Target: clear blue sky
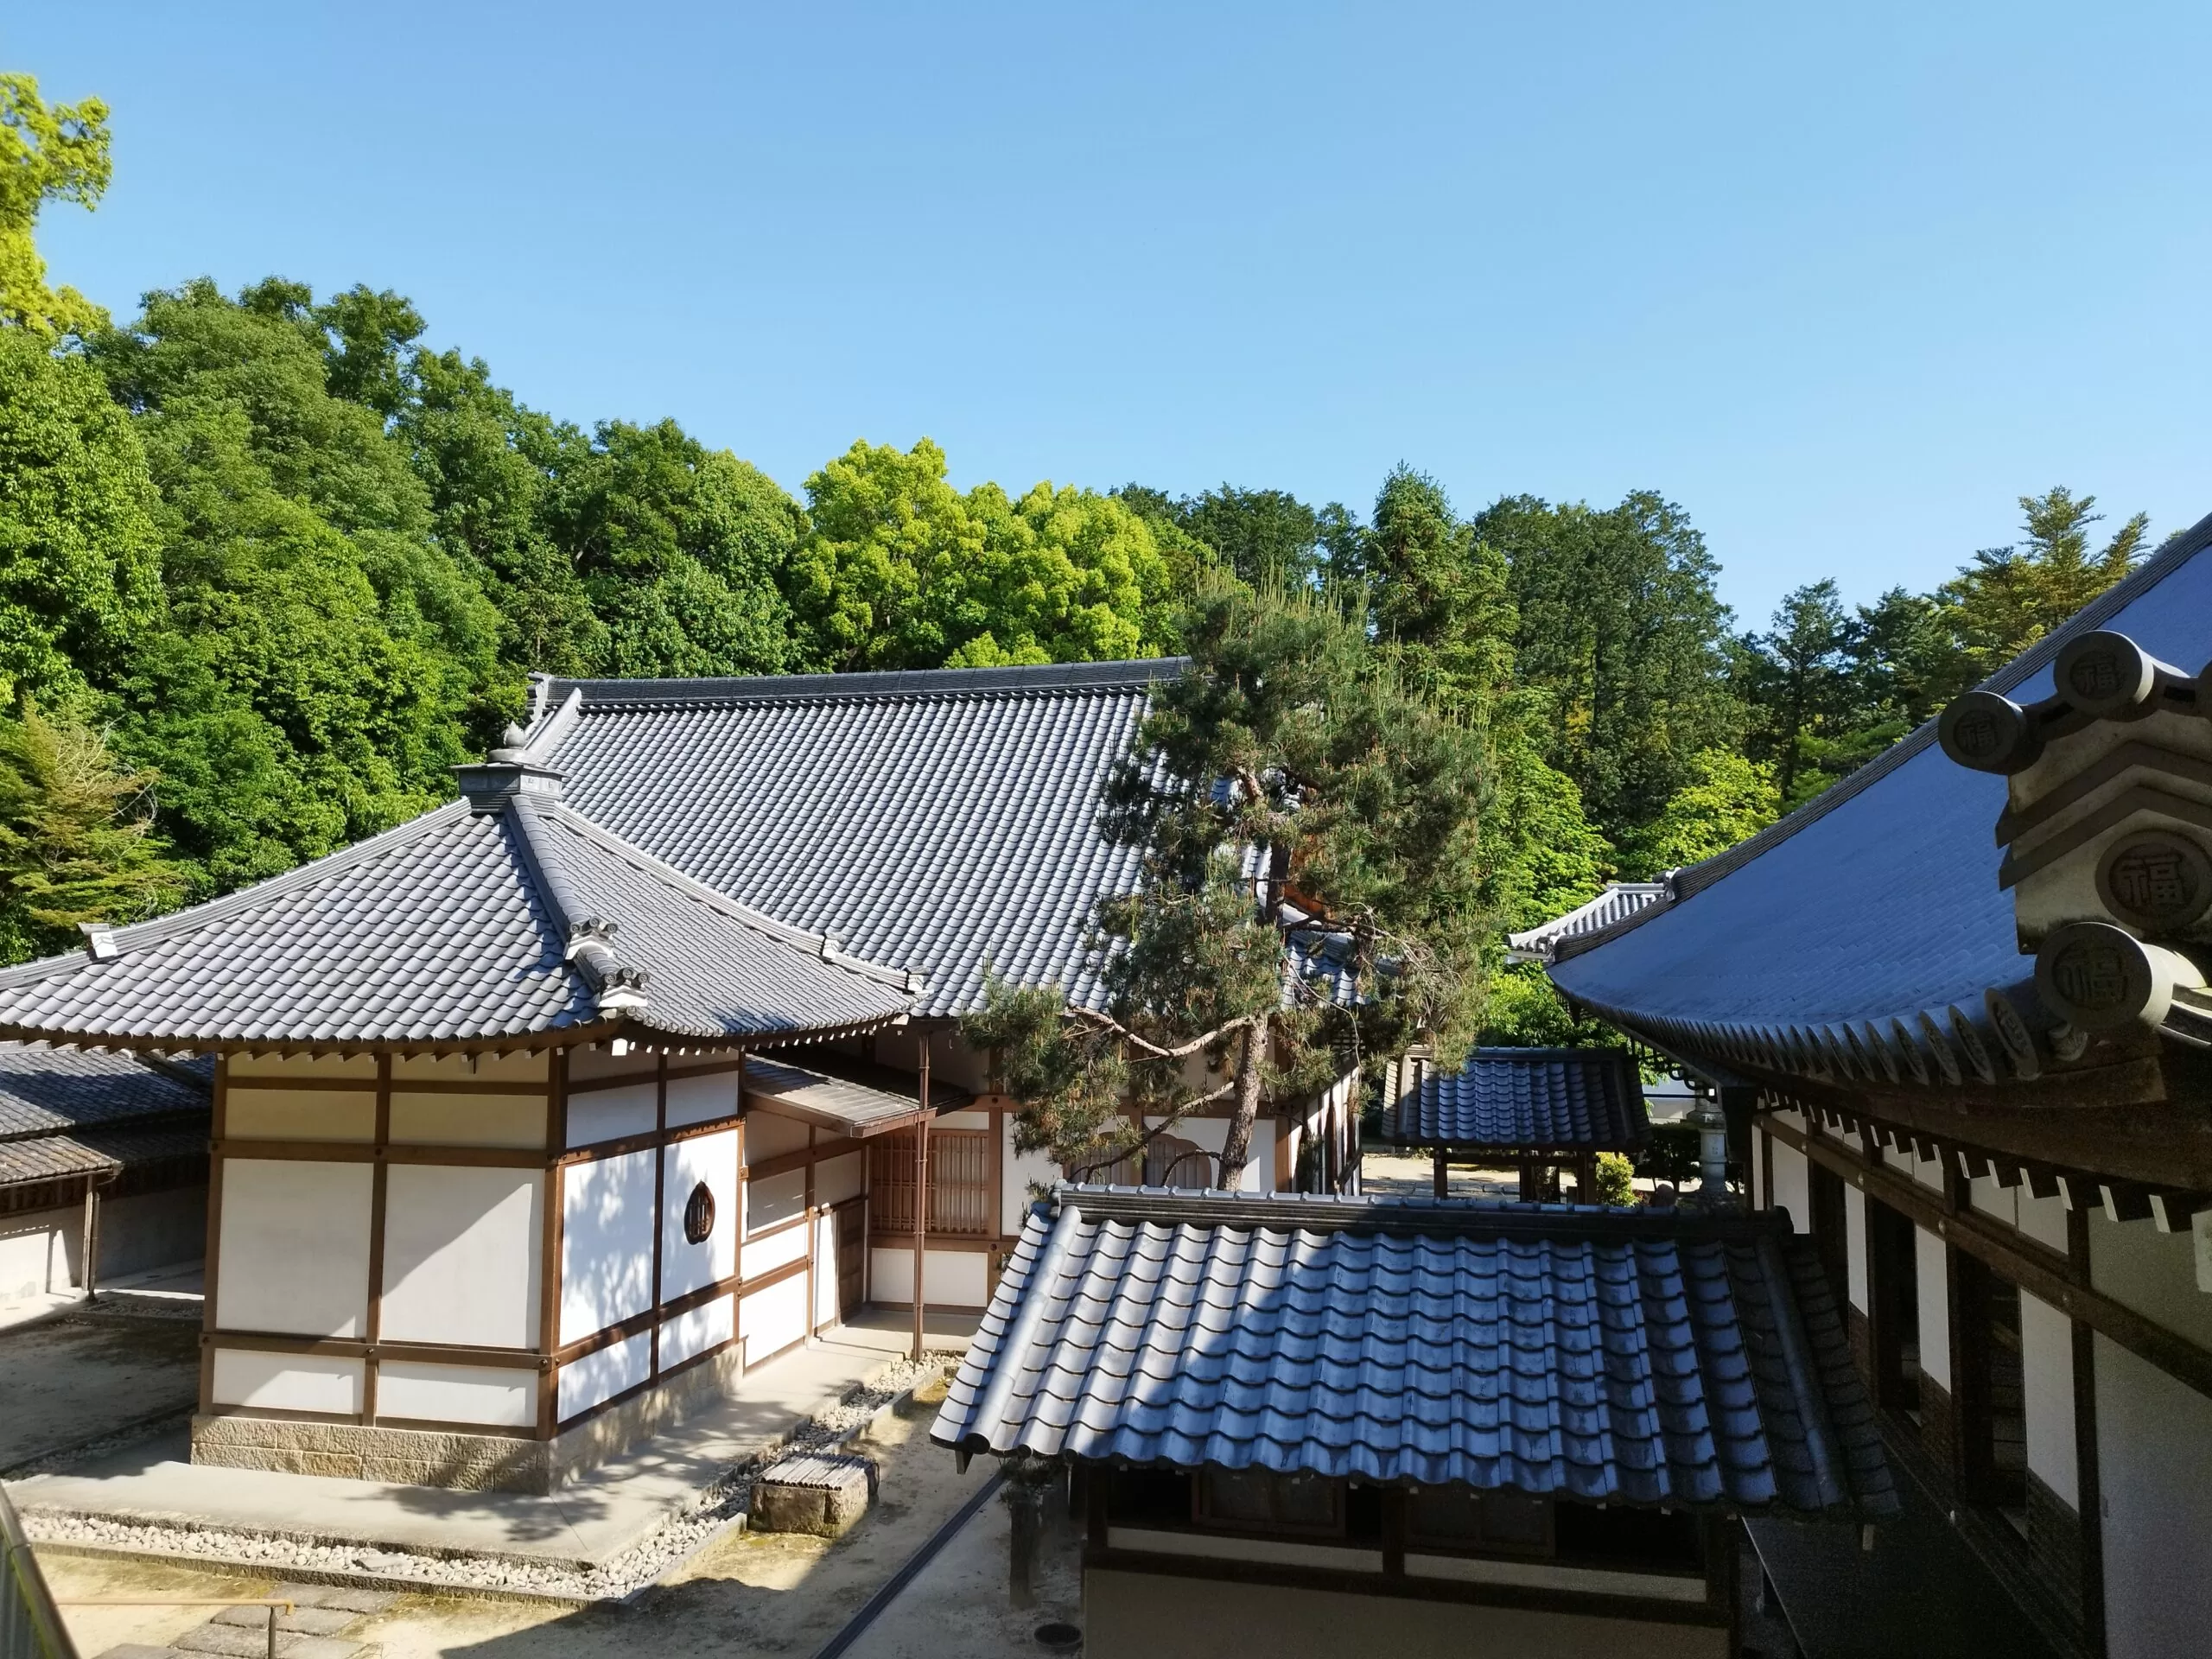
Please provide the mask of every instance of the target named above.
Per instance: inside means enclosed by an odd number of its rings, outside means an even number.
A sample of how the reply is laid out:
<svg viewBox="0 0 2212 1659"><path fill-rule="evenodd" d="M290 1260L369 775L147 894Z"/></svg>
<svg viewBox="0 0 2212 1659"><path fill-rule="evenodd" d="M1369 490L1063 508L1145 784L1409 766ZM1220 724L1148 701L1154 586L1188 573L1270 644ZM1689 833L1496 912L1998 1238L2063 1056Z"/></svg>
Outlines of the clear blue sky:
<svg viewBox="0 0 2212 1659"><path fill-rule="evenodd" d="M1648 485L1682 503L1706 532L1742 620L1759 622L1787 587L1833 574L1855 600L1896 582L1927 587L1977 548L2012 537L2017 495L2063 481L2170 532L2212 509L2206 389L2212 385L2212 149L2201 105L2212 10L2201 5L1611 6L878 6L48 3L0 22L0 65L38 74L50 99L98 93L113 105L117 181L98 214L51 209L41 235L54 274L124 314L142 290L208 272L228 288L275 271L326 289L362 281L413 296L439 343L480 355L531 404L576 421L672 416L792 487L854 439L944 444L958 482L1272 486L1363 508L1401 457L1440 476L1464 510L1509 491L1603 502Z"/></svg>

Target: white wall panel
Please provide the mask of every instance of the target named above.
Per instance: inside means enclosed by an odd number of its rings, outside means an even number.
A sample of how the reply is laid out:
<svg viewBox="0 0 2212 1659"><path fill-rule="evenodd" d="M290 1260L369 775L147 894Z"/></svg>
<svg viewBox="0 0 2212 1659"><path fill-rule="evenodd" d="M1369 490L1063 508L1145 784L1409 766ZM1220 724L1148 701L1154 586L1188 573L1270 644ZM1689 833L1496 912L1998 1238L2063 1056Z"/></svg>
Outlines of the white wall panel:
<svg viewBox="0 0 2212 1659"><path fill-rule="evenodd" d="M1046 1154L1041 1152L1017 1153L1014 1146L1014 1115L1008 1113L1001 1116L1003 1142L1001 1151L1001 1230L1004 1235L1020 1235L1033 1200L1028 1188L1033 1182L1049 1186L1063 1179L1059 1166Z"/></svg>
<svg viewBox="0 0 2212 1659"><path fill-rule="evenodd" d="M722 1296L664 1321L661 1326L659 1366L664 1371L731 1338L734 1332L734 1297Z"/></svg>
<svg viewBox="0 0 2212 1659"><path fill-rule="evenodd" d="M548 1055L541 1052L506 1055L397 1056L392 1059L391 1074L396 1084L423 1081L479 1082L526 1082L547 1080L549 1074Z"/></svg>
<svg viewBox="0 0 2212 1659"><path fill-rule="evenodd" d="M218 1325L223 1329L355 1338L364 1332L366 1313L372 1171L370 1164L226 1159L224 1166L217 1279Z"/></svg>
<svg viewBox="0 0 2212 1659"><path fill-rule="evenodd" d="M2094 1342L2108 1659L2169 1659L2205 1652L2207 1629L2212 1629L2212 1402L2101 1335Z"/></svg>
<svg viewBox="0 0 2212 1659"><path fill-rule="evenodd" d="M283 1354L219 1348L214 1357L211 1394L214 1403L271 1410L303 1411L344 1415L357 1414L361 1408L364 1363L359 1358Z"/></svg>
<svg viewBox="0 0 2212 1659"><path fill-rule="evenodd" d="M2021 1230L2039 1243L2063 1255L2069 1252L2066 1209L2063 1199L2055 1195L2038 1198L2024 1185L2017 1190L2018 1224Z"/></svg>
<svg viewBox="0 0 2212 1659"><path fill-rule="evenodd" d="M400 1145L476 1146L531 1149L543 1147L547 1141L548 1100L543 1094L445 1094L395 1090L391 1102L391 1141Z"/></svg>
<svg viewBox="0 0 2212 1659"><path fill-rule="evenodd" d="M658 1083L646 1082L569 1093L567 1109L567 1144L571 1148L653 1132L658 1125Z"/></svg>
<svg viewBox="0 0 2212 1659"><path fill-rule="evenodd" d="M736 1270L740 1205L737 1132L734 1128L677 1142L665 1149L661 1236L661 1300L664 1302L731 1276ZM715 1215L712 1227L704 1242L694 1245L684 1235L684 1214L691 1192L703 1182L714 1198Z"/></svg>
<svg viewBox="0 0 2212 1659"><path fill-rule="evenodd" d="M746 1185L746 1230L748 1236L800 1214L805 1207L806 1172L800 1168L762 1179L748 1180Z"/></svg>
<svg viewBox="0 0 2212 1659"><path fill-rule="evenodd" d="M753 1281L794 1261L803 1260L807 1254L808 1228L803 1222L766 1236L750 1238L743 1247L742 1263L744 1277Z"/></svg>
<svg viewBox="0 0 2212 1659"><path fill-rule="evenodd" d="M370 1142L374 1138L376 1109L373 1092L335 1090L295 1090L234 1087L226 1094L225 1133L228 1139Z"/></svg>
<svg viewBox="0 0 2212 1659"><path fill-rule="evenodd" d="M740 1328L745 1338L747 1363L751 1365L805 1338L806 1286L804 1275L798 1275L745 1298L740 1309Z"/></svg>
<svg viewBox="0 0 2212 1659"><path fill-rule="evenodd" d="M931 1249L925 1251L924 1297L929 1306L977 1309L987 1305L988 1256L981 1250L948 1250ZM912 1305L912 1249L879 1246L871 1249L872 1296L883 1303Z"/></svg>
<svg viewBox="0 0 2212 1659"><path fill-rule="evenodd" d="M2092 1212L2088 1220L2092 1286L2097 1290L2202 1345L2212 1348L2212 1296L2197 1288L2195 1243L2191 1233L2164 1233L2148 1222L2114 1224L2100 1210Z"/></svg>
<svg viewBox="0 0 2212 1659"><path fill-rule="evenodd" d="M1952 1389L1949 1344L1949 1316L1946 1245L1938 1236L1916 1226L1915 1236L1921 1370L1948 1393Z"/></svg>
<svg viewBox="0 0 2212 1659"><path fill-rule="evenodd" d="M556 1414L563 1421L646 1381L650 1372L653 1332L646 1331L562 1366L556 1385Z"/></svg>
<svg viewBox="0 0 2212 1659"><path fill-rule="evenodd" d="M808 1148L811 1132L807 1124L768 1110L753 1110L746 1115L746 1160L748 1165L757 1165L784 1154Z"/></svg>
<svg viewBox="0 0 2212 1659"><path fill-rule="evenodd" d="M1869 1310L1868 1243L1865 1194L1859 1188L1846 1185L1845 1199L1848 1289L1850 1303L1863 1313Z"/></svg>
<svg viewBox="0 0 2212 1659"><path fill-rule="evenodd" d="M563 1171L560 1344L567 1344L645 1310L651 1306L655 1152L648 1148L619 1157L569 1166Z"/></svg>
<svg viewBox="0 0 2212 1659"><path fill-rule="evenodd" d="M738 1115L740 1108L740 1071L728 1071L691 1077L672 1076L668 1079L666 1122L672 1128Z"/></svg>
<svg viewBox="0 0 2212 1659"><path fill-rule="evenodd" d="M378 1363L377 1418L404 1418L428 1421L471 1423L500 1427L531 1427L536 1423L536 1371L512 1368L468 1367L386 1359Z"/></svg>
<svg viewBox="0 0 2212 1659"><path fill-rule="evenodd" d="M1769 1199L1770 1206L1789 1211L1794 1230L1802 1234L1809 1230L1811 1224L1808 1171L1805 1156L1796 1149L1777 1141L1772 1146L1774 1190Z"/></svg>
<svg viewBox="0 0 2212 1659"><path fill-rule="evenodd" d="M815 1171L816 1203L818 1207L826 1207L862 1194L867 1180L867 1153L858 1151L817 1163Z"/></svg>
<svg viewBox="0 0 2212 1659"><path fill-rule="evenodd" d="M2056 1309L2023 1291L2020 1300L2027 1465L2036 1476L2068 1503L2079 1506L2075 1427L2071 1322Z"/></svg>
<svg viewBox="0 0 2212 1659"><path fill-rule="evenodd" d="M393 1164L387 1173L381 1333L387 1340L529 1348L537 1342L543 1221L542 1172L511 1168Z"/></svg>

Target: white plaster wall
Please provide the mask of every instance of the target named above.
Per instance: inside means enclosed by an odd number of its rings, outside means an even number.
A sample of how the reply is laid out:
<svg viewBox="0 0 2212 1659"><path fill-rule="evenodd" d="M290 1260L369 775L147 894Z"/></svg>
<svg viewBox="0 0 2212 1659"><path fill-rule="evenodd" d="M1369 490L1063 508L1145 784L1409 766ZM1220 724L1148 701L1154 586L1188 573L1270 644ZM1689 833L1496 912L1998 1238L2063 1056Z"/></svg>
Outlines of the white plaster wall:
<svg viewBox="0 0 2212 1659"><path fill-rule="evenodd" d="M656 1070L654 1057L634 1049L621 1054L614 1053L612 1043L601 1043L569 1050L568 1066L571 1082L621 1077L650 1079Z"/></svg>
<svg viewBox="0 0 2212 1659"><path fill-rule="evenodd" d="M401 1145L495 1147L527 1149L543 1147L547 1140L548 1099L542 1094L441 1094L395 1090L391 1100L391 1141Z"/></svg>
<svg viewBox="0 0 2212 1659"><path fill-rule="evenodd" d="M1859 1188L1846 1185L1845 1201L1848 1289L1850 1303L1863 1313L1869 1310L1869 1258L1865 1194Z"/></svg>
<svg viewBox="0 0 2212 1659"><path fill-rule="evenodd" d="M2063 1254L2067 1251L2066 1212L2063 1201L2056 1197L2037 1199L2024 1184L2009 1187L2000 1185L1993 1176L1972 1179L1969 1188L1971 1204L1976 1211L2023 1231L2031 1239Z"/></svg>
<svg viewBox="0 0 2212 1659"><path fill-rule="evenodd" d="M1939 1192L1944 1190L1943 1166L1939 1160L1921 1159L1916 1153L1910 1159L1910 1169L1915 1179L1923 1185Z"/></svg>
<svg viewBox="0 0 2212 1659"><path fill-rule="evenodd" d="M289 1078L302 1077L358 1079L373 1083L378 1075L378 1063L374 1055L315 1056L257 1054L232 1054L225 1060L226 1075L232 1079L252 1077Z"/></svg>
<svg viewBox="0 0 2212 1659"><path fill-rule="evenodd" d="M942 1114L933 1120L933 1128L967 1130L988 1129L991 1125L991 1113L979 1110L964 1110Z"/></svg>
<svg viewBox="0 0 2212 1659"><path fill-rule="evenodd" d="M103 1280L144 1269L196 1261L205 1256L207 1187L196 1185L100 1200L99 1272ZM81 1257L85 1208L81 1199L56 1207L0 1217L0 1300L63 1291L82 1284Z"/></svg>
<svg viewBox="0 0 2212 1659"><path fill-rule="evenodd" d="M543 1172L508 1168L393 1164L388 1169L380 1332L387 1339L515 1348L531 1348L538 1338L543 1226Z"/></svg>
<svg viewBox="0 0 2212 1659"><path fill-rule="evenodd" d="M803 1222L763 1237L750 1238L744 1246L741 1260L744 1277L753 1281L779 1268L806 1257L810 1230Z"/></svg>
<svg viewBox="0 0 2212 1659"><path fill-rule="evenodd" d="M1033 1200L1029 1189L1033 1183L1049 1187L1061 1179L1061 1169L1046 1153L1018 1153L1014 1146L1014 1115L1008 1113L1001 1116L1002 1155L1001 1159L1001 1230L1006 1236L1020 1235Z"/></svg>
<svg viewBox="0 0 2212 1659"><path fill-rule="evenodd" d="M362 1336L366 1313L372 1171L369 1164L231 1159L225 1164L216 1289L218 1327L351 1339Z"/></svg>
<svg viewBox="0 0 2212 1659"><path fill-rule="evenodd" d="M731 1338L734 1333L734 1296L725 1295L663 1321L660 1329L659 1367L664 1372Z"/></svg>
<svg viewBox="0 0 2212 1659"><path fill-rule="evenodd" d="M655 1153L648 1148L615 1158L569 1166L563 1172L560 1343L564 1345L620 1321L651 1306Z"/></svg>
<svg viewBox="0 0 2212 1659"><path fill-rule="evenodd" d="M2212 1622L2212 1402L2101 1335L2094 1346L2108 1659L2181 1659L2202 1654Z"/></svg>
<svg viewBox="0 0 2212 1659"><path fill-rule="evenodd" d="M391 1418L505 1427L529 1427L536 1424L536 1371L512 1368L468 1367L386 1359L379 1362L377 1411L378 1421Z"/></svg>
<svg viewBox="0 0 2212 1659"><path fill-rule="evenodd" d="M1948 1393L1953 1386L1950 1369L1948 1280L1945 1243L1936 1236L1916 1226L1915 1230L1921 1370Z"/></svg>
<svg viewBox="0 0 2212 1659"><path fill-rule="evenodd" d="M746 1363L753 1364L804 1338L807 1306L805 1278L798 1275L745 1298L740 1310L741 1328L746 1342Z"/></svg>
<svg viewBox="0 0 2212 1659"><path fill-rule="evenodd" d="M344 1415L357 1414L361 1408L364 1364L359 1358L295 1355L218 1348L214 1357L211 1391L213 1403L270 1410L303 1411Z"/></svg>
<svg viewBox="0 0 2212 1659"><path fill-rule="evenodd" d="M653 1132L658 1126L658 1086L655 1081L570 1092L567 1109L567 1145L572 1148Z"/></svg>
<svg viewBox="0 0 2212 1659"><path fill-rule="evenodd" d="M1274 1189L1274 1141L1278 1125L1270 1118L1262 1117L1254 1123L1249 1160L1235 1191L1263 1193ZM1168 1132L1216 1155L1217 1160L1226 1143L1229 1123L1228 1118L1185 1117ZM1167 1120L1150 1116L1145 1121L1147 1128L1156 1128Z"/></svg>
<svg viewBox="0 0 2212 1659"><path fill-rule="evenodd" d="M60 1236L73 1217L81 1230L82 1209L79 1208L43 1211L0 1217L0 1300L28 1298L63 1287L69 1280L66 1260L60 1251Z"/></svg>
<svg viewBox="0 0 2212 1659"><path fill-rule="evenodd" d="M2187 1233L2162 1233L2149 1221L2114 1224L2100 1210L2091 1212L2088 1223L2092 1285L2097 1290L2204 1346L2212 1347L2212 1296L2197 1288L2193 1236Z"/></svg>
<svg viewBox="0 0 2212 1659"><path fill-rule="evenodd" d="M646 1381L650 1373L653 1332L646 1331L562 1366L556 1383L556 1415L563 1421Z"/></svg>
<svg viewBox="0 0 2212 1659"><path fill-rule="evenodd" d="M746 1182L746 1228L748 1236L801 1214L805 1206L806 1174L804 1169Z"/></svg>
<svg viewBox="0 0 2212 1659"><path fill-rule="evenodd" d="M1807 1160L1802 1153L1777 1141L1773 1146L1774 1191L1769 1200L1770 1206L1788 1211L1795 1231L1803 1233L1810 1230L1809 1177Z"/></svg>
<svg viewBox="0 0 2212 1659"><path fill-rule="evenodd" d="M506 1055L398 1056L392 1059L391 1074L395 1083L429 1081L490 1082L528 1082L546 1080L550 1075L548 1058L543 1052Z"/></svg>
<svg viewBox="0 0 2212 1659"><path fill-rule="evenodd" d="M678 1141L664 1149L664 1204L661 1232L661 1300L665 1302L731 1276L737 1271L740 1205L737 1131L733 1129ZM705 1241L695 1245L684 1236L684 1211L692 1191L702 1181L712 1193L715 1210L714 1224Z"/></svg>
<svg viewBox="0 0 2212 1659"><path fill-rule="evenodd" d="M671 1076L667 1084L667 1123L672 1128L738 1115L740 1108L741 1073L735 1070L690 1077Z"/></svg>
<svg viewBox="0 0 2212 1659"><path fill-rule="evenodd" d="M748 1165L757 1165L786 1154L804 1150L810 1146L810 1131L808 1125L770 1110L749 1111L746 1117L746 1160Z"/></svg>
<svg viewBox="0 0 2212 1659"><path fill-rule="evenodd" d="M826 1207L861 1195L865 1190L867 1177L867 1154L858 1151L817 1163L815 1169L816 1203L818 1207Z"/></svg>
<svg viewBox="0 0 2212 1659"><path fill-rule="evenodd" d="M235 1087L226 1091L225 1134L226 1139L363 1142L373 1141L376 1114L374 1092L346 1090L296 1090Z"/></svg>
<svg viewBox="0 0 2212 1659"><path fill-rule="evenodd" d="M836 1217L825 1214L818 1217L813 1224L815 1248L815 1302L812 1318L817 1327L836 1319L838 1312L837 1276L839 1257L836 1244Z"/></svg>
<svg viewBox="0 0 2212 1659"><path fill-rule="evenodd" d="M2026 1448L2029 1468L2067 1503L2078 1506L2078 1462L2076 1454L2071 1323L2063 1313L2024 1291L2020 1295Z"/></svg>
<svg viewBox="0 0 2212 1659"><path fill-rule="evenodd" d="M988 1255L981 1250L946 1250L926 1249L924 1264L924 1299L931 1306L961 1308L981 1308L988 1304ZM889 1305L912 1305L912 1249L877 1246L871 1249L872 1294L875 1300Z"/></svg>

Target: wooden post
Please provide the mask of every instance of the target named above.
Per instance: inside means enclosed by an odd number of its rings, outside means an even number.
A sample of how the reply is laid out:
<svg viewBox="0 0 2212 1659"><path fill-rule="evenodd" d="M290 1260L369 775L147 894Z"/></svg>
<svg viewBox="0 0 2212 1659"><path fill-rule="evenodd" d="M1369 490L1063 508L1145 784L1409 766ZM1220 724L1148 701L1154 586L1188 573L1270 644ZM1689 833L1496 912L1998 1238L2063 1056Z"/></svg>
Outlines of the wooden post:
<svg viewBox="0 0 2212 1659"><path fill-rule="evenodd" d="M1433 1152L1433 1196L1440 1199L1448 1197L1448 1165L1445 1149L1440 1147Z"/></svg>
<svg viewBox="0 0 2212 1659"><path fill-rule="evenodd" d="M85 1211L80 1244L81 1260L81 1277L85 1300L89 1306L96 1295L99 1220L99 1172L87 1175L85 1199Z"/></svg>
<svg viewBox="0 0 2212 1659"><path fill-rule="evenodd" d="M912 1287L913 1315L912 1358L918 1364L923 1357L925 1318L924 1289L927 1201L927 1152L930 1121L930 1044L925 1033L920 1036L918 1097L923 1114L917 1125L914 1211L912 1242L913 1260Z"/></svg>

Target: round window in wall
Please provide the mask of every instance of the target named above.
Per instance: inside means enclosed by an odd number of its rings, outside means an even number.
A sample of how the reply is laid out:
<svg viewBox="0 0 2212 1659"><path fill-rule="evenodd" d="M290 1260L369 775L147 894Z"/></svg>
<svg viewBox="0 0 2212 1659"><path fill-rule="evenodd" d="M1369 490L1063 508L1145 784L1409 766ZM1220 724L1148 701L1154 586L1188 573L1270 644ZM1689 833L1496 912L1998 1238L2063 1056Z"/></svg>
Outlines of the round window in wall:
<svg viewBox="0 0 2212 1659"><path fill-rule="evenodd" d="M715 1217L715 1202L709 1186L703 1181L696 1185L686 1202L683 1212L683 1229L685 1239L693 1245L703 1243L712 1233Z"/></svg>

